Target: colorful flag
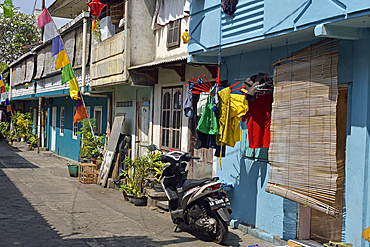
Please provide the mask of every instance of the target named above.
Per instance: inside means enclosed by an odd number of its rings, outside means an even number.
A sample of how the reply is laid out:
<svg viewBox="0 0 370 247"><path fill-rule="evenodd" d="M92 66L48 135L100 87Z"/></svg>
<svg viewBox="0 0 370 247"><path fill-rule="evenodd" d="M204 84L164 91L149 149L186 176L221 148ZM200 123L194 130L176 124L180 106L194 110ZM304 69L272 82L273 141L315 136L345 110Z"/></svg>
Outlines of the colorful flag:
<svg viewBox="0 0 370 247"><path fill-rule="evenodd" d="M52 40L52 58L53 62L55 59L55 71L56 71L64 67L65 65L70 64L70 62L68 58L61 39L59 35Z"/></svg>
<svg viewBox="0 0 370 247"><path fill-rule="evenodd" d="M8 94L5 87L4 83L1 77L1 74L0 77L0 86L1 98L1 102L5 102L5 106L7 107L7 112L10 112L11 110L11 106L8 98Z"/></svg>
<svg viewBox="0 0 370 247"><path fill-rule="evenodd" d="M8 94L5 87L4 83L1 77L1 74L0 77L0 88L1 98L1 102L3 102L8 98Z"/></svg>
<svg viewBox="0 0 370 247"><path fill-rule="evenodd" d="M11 112L11 106L8 98L7 97L5 101L5 105L7 108L7 112Z"/></svg>
<svg viewBox="0 0 370 247"><path fill-rule="evenodd" d="M70 91L70 96L72 99L77 100L79 97L79 87L77 82L74 76L72 68L70 64L68 64L62 68L62 85L69 81Z"/></svg>
<svg viewBox="0 0 370 247"><path fill-rule="evenodd" d="M84 119L86 119L88 118L83 102L79 91L78 95L79 99L78 99L76 107L76 111L73 120L73 124Z"/></svg>
<svg viewBox="0 0 370 247"><path fill-rule="evenodd" d="M44 26L43 41L44 43L52 39L57 36L58 36L58 32L56 26L48 12L47 8L44 8L44 9L41 13L38 18L38 26L40 30L42 26L43 28Z"/></svg>

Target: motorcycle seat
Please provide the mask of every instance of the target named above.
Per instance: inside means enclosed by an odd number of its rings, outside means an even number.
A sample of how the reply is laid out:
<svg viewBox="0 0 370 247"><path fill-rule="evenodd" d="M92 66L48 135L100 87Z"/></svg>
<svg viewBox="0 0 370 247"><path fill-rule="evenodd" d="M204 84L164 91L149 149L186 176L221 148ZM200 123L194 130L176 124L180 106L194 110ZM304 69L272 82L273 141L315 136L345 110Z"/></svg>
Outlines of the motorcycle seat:
<svg viewBox="0 0 370 247"><path fill-rule="evenodd" d="M193 179L189 179L184 182L183 186L183 190L186 191L194 187L205 184L205 183L214 180L211 178L205 178L203 179L197 180Z"/></svg>

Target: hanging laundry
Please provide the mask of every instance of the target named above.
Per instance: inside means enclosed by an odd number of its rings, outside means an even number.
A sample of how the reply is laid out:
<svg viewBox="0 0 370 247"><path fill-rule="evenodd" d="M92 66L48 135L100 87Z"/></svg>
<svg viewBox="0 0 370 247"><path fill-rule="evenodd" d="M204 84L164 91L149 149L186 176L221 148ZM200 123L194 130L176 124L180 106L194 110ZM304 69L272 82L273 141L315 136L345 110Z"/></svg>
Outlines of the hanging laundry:
<svg viewBox="0 0 370 247"><path fill-rule="evenodd" d="M268 75L263 73L259 73L252 76L244 81L243 85L247 91L246 97L247 96L247 101L252 101L256 100L259 96L271 92L273 87L272 84L272 77Z"/></svg>
<svg viewBox="0 0 370 247"><path fill-rule="evenodd" d="M257 161L268 162L268 152L269 148L262 148L254 149L249 147L248 131L246 122L241 122L242 135L242 139L241 143L240 154L242 159L249 159Z"/></svg>
<svg viewBox="0 0 370 247"><path fill-rule="evenodd" d="M270 142L270 134L271 114L273 98L273 93L268 93L270 94L265 94L260 96L254 101L249 101L249 110L247 114L242 119L247 121L248 134L249 144L249 148L257 149L258 148L269 148Z"/></svg>
<svg viewBox="0 0 370 247"><path fill-rule="evenodd" d="M209 92L201 92L199 98L198 102L197 103L197 116L201 116L204 110L207 103L208 93Z"/></svg>
<svg viewBox="0 0 370 247"><path fill-rule="evenodd" d="M199 131L196 131L196 136L197 134L196 141L196 142L194 146L195 149L206 148L216 148L216 135L213 135L205 134Z"/></svg>
<svg viewBox="0 0 370 247"><path fill-rule="evenodd" d="M215 149L215 153L214 156L217 157L225 157L226 155L226 146L222 146L222 149L221 146L217 145ZM220 161L221 163L221 160Z"/></svg>
<svg viewBox="0 0 370 247"><path fill-rule="evenodd" d="M237 0L221 0L221 6L225 14L231 15L235 12L237 3Z"/></svg>
<svg viewBox="0 0 370 247"><path fill-rule="evenodd" d="M220 135L219 126L217 118L215 112L212 111L213 105L213 97L209 93L208 96L205 108L199 121L198 125L196 129L197 130L205 134L214 135Z"/></svg>
<svg viewBox="0 0 370 247"><path fill-rule="evenodd" d="M231 94L230 88L226 88L218 92L219 99L218 112L219 110L218 119L221 134L217 138L217 145L227 145L234 148L236 142L240 141L241 139L240 121L242 116L248 112L248 101L246 100L244 95L235 94Z"/></svg>
<svg viewBox="0 0 370 247"><path fill-rule="evenodd" d="M184 107L184 112L185 116L189 118L193 118L194 114L193 104L192 102L193 96L192 89L193 91L194 82L190 80L188 80L188 85L186 99L185 98L183 109Z"/></svg>

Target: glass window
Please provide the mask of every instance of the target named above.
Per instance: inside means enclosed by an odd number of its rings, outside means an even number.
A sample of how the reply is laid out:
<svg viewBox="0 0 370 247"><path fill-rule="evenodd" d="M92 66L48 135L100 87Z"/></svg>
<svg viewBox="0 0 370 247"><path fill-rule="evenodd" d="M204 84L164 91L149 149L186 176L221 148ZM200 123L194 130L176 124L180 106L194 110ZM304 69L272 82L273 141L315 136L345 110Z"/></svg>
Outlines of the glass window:
<svg viewBox="0 0 370 247"><path fill-rule="evenodd" d="M171 48L180 46L180 27L181 19L180 19L173 21L169 22L168 27L167 25L168 30L167 39L167 48Z"/></svg>
<svg viewBox="0 0 370 247"><path fill-rule="evenodd" d="M181 137L181 130L182 96L181 98L182 92L182 87L178 87L174 88L162 88L162 106L161 111L162 109L161 124L161 149L169 150L170 149L180 149Z"/></svg>
<svg viewBox="0 0 370 247"><path fill-rule="evenodd" d="M94 115L96 128L94 130L97 135L100 135L102 132L102 106L95 106L94 109Z"/></svg>

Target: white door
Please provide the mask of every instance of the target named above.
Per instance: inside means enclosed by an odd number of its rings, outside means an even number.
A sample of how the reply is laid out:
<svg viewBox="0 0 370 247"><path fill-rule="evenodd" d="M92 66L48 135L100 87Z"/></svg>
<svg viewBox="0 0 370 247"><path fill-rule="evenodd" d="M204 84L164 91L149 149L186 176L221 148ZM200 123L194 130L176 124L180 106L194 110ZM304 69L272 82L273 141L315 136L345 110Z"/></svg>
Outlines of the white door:
<svg viewBox="0 0 370 247"><path fill-rule="evenodd" d="M52 110L52 125L51 142L51 151L54 151L55 153L56 139L56 121L57 111L57 107L53 107Z"/></svg>
<svg viewBox="0 0 370 247"><path fill-rule="evenodd" d="M149 128L150 122L149 101L144 101L140 102L137 102L137 122L138 126L137 131L137 141L136 139L137 147L137 157L141 156L145 154L148 146L149 144Z"/></svg>

